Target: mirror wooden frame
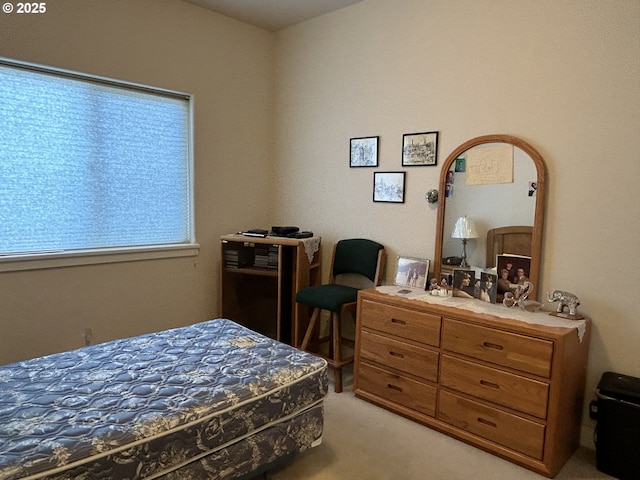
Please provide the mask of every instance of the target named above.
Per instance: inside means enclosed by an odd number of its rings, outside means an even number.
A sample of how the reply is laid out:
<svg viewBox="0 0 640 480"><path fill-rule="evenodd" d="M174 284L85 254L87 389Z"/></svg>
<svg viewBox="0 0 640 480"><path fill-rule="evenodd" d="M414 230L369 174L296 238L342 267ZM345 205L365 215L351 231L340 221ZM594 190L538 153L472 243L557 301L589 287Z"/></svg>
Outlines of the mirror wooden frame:
<svg viewBox="0 0 640 480"><path fill-rule="evenodd" d="M475 137L465 142L455 149L447 158L442 166L439 185L440 198L438 208L434 261L434 277L439 279L442 267L442 260L446 203L446 197L444 193L446 189L447 175L457 158L473 147L486 144L497 143L511 144L527 153L534 163L537 173L537 185L531 251L531 270L528 276L534 286L533 292L528 297L533 300L537 300L538 296L541 264L541 257L545 209L546 183L546 168L543 158L533 147L523 140L513 136L497 134Z"/></svg>

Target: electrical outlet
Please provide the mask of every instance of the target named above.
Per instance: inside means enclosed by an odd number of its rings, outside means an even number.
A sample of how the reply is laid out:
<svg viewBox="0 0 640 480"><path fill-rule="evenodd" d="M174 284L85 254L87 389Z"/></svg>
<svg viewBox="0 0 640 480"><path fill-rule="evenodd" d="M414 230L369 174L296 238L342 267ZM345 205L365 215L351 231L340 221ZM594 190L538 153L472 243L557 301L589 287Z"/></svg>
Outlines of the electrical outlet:
<svg viewBox="0 0 640 480"><path fill-rule="evenodd" d="M84 342L85 346L87 346L91 345L92 337L92 329L90 328L86 328L84 332Z"/></svg>

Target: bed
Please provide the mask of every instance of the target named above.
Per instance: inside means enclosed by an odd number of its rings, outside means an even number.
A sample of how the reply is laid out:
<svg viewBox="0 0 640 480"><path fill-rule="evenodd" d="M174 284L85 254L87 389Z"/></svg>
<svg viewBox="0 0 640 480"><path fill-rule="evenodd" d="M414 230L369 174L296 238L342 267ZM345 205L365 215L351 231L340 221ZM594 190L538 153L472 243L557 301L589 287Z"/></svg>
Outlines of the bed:
<svg viewBox="0 0 640 480"><path fill-rule="evenodd" d="M321 443L323 426L323 400L327 392L327 368L324 360L261 335L227 319L217 319L188 326L82 348L0 367L0 480L29 479L225 479L248 478L264 471L282 459Z"/></svg>

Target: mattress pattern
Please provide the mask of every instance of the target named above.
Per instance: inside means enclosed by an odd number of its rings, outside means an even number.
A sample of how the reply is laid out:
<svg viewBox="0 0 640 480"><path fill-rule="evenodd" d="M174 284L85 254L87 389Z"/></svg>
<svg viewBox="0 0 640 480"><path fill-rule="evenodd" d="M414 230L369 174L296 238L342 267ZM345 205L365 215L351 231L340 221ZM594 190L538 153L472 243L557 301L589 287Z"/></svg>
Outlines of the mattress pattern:
<svg viewBox="0 0 640 480"><path fill-rule="evenodd" d="M268 338L226 319L218 319L190 326L102 344L0 367L0 479L39 478L55 479L160 478L190 478L179 474L193 468L206 468L210 478L230 478L254 469L266 459L307 448L318 442L322 433L322 400L327 392L326 361ZM240 459L230 456L237 442L246 447L238 448L248 458ZM261 449L256 448L261 437Z"/></svg>

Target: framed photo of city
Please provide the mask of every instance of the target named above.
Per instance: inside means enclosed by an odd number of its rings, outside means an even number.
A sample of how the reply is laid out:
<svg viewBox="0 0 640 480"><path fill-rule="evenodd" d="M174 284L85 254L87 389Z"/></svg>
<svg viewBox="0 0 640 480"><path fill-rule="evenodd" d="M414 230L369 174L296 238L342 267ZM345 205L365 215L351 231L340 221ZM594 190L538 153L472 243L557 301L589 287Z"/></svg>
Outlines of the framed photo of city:
<svg viewBox="0 0 640 480"><path fill-rule="evenodd" d="M437 165L438 132L424 132L420 133L403 134L402 166L433 166Z"/></svg>
<svg viewBox="0 0 640 480"><path fill-rule="evenodd" d="M378 146L379 136L370 137L350 138L350 167L378 167Z"/></svg>
<svg viewBox="0 0 640 480"><path fill-rule="evenodd" d="M405 183L405 172L374 172L373 199L374 202L404 203Z"/></svg>

